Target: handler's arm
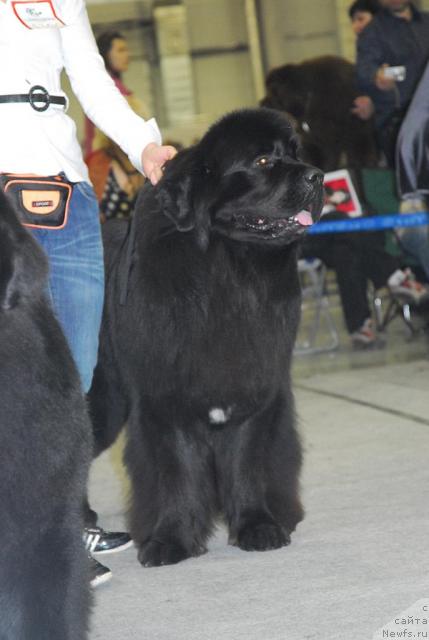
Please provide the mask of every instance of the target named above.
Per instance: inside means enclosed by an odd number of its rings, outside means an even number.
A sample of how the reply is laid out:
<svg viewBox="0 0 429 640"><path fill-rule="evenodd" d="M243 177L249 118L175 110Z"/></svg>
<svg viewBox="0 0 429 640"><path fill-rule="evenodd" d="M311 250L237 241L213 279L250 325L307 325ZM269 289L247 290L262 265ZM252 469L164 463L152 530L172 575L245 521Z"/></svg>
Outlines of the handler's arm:
<svg viewBox="0 0 429 640"><path fill-rule="evenodd" d="M149 174L174 154L175 150L171 147L158 147L161 143L161 136L155 118L145 121L134 112L120 93L105 68L103 60L99 54L89 21L84 2L79 0L75 14L65 27L60 30L65 68L73 89L86 114L104 133L121 147L138 170L143 172L145 168ZM142 163L142 153L145 149L144 167Z"/></svg>

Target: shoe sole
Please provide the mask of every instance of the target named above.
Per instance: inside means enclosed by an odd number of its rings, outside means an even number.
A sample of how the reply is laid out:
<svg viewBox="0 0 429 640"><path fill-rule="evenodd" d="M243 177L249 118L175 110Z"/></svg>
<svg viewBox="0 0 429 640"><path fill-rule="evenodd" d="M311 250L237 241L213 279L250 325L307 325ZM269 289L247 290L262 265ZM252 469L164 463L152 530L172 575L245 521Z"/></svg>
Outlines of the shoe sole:
<svg viewBox="0 0 429 640"><path fill-rule="evenodd" d="M110 572L107 572L102 575L96 577L91 580L90 583L91 588L96 588L105 583L110 581L111 580L113 576L112 572L108 571Z"/></svg>
<svg viewBox="0 0 429 640"><path fill-rule="evenodd" d="M129 548L134 545L133 540L131 540L126 543L113 548L107 549L103 549L97 550L97 548L93 549L90 553L102 555L106 555L123 551Z"/></svg>

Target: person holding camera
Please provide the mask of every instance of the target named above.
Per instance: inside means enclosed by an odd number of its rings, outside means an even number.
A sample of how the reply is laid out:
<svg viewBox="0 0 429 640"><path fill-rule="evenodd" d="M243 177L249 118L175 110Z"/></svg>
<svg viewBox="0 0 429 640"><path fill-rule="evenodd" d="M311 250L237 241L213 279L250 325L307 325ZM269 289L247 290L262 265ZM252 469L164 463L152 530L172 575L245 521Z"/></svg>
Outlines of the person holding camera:
<svg viewBox="0 0 429 640"><path fill-rule="evenodd" d="M395 145L400 126L429 56L429 13L420 11L408 0L380 0L381 9L358 37L356 69L359 88L362 92L371 97L375 108L375 123L379 146L384 153L388 165L394 168L395 156Z"/></svg>

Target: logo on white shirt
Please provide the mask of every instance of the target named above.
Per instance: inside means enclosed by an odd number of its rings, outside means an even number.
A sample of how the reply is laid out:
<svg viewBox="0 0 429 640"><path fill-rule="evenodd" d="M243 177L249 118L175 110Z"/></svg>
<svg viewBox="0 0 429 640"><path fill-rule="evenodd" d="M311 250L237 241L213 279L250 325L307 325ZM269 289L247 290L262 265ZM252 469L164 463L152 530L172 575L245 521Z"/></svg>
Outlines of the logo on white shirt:
<svg viewBox="0 0 429 640"><path fill-rule="evenodd" d="M62 27L64 24L59 17L58 17L52 4L52 0L37 0L30 2L22 0L12 1L13 11L20 22L29 29L43 29L55 27Z"/></svg>

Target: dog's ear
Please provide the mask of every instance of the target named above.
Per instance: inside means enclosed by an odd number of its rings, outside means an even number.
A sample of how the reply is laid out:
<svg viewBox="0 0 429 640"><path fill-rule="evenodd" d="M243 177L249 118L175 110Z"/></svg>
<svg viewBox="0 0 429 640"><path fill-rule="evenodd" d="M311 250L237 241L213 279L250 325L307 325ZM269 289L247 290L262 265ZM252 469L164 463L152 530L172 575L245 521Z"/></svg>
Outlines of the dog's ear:
<svg viewBox="0 0 429 640"><path fill-rule="evenodd" d="M197 243L203 250L208 247L210 222L208 212L203 204L202 192L204 188L203 180L205 173L204 167L200 166L197 152L195 147L191 147L180 152L166 165L165 172L156 189L156 197L162 211L166 216L172 220L179 231L186 232L194 230Z"/></svg>
<svg viewBox="0 0 429 640"><path fill-rule="evenodd" d="M195 217L192 202L192 176L188 174L184 174L180 176L173 176L170 171L170 174L163 177L158 187L156 197L163 213L169 217L174 223L179 231L189 231L195 227Z"/></svg>
<svg viewBox="0 0 429 640"><path fill-rule="evenodd" d="M19 222L7 198L0 190L0 311L7 311L16 307L23 298L34 298L40 295L45 285L47 273L47 261L42 251L35 241Z"/></svg>

